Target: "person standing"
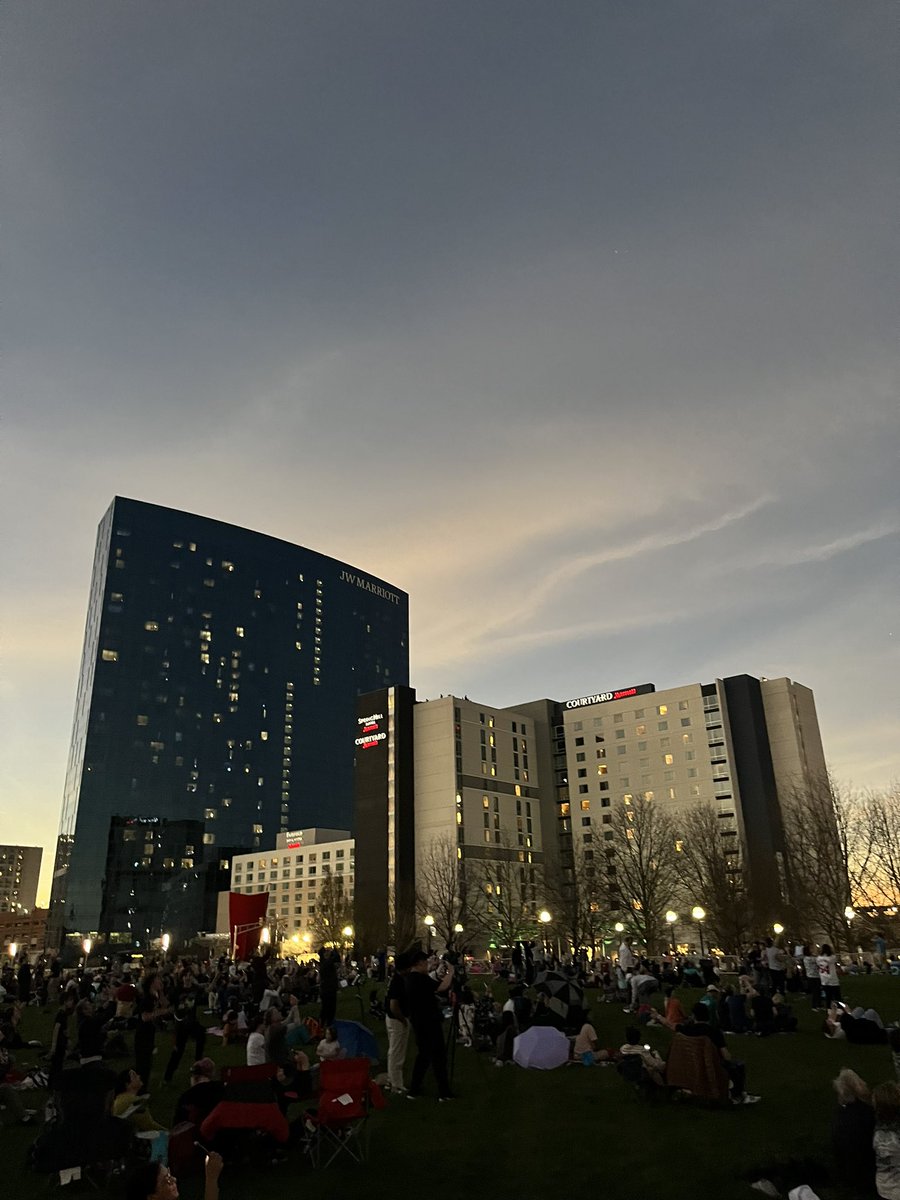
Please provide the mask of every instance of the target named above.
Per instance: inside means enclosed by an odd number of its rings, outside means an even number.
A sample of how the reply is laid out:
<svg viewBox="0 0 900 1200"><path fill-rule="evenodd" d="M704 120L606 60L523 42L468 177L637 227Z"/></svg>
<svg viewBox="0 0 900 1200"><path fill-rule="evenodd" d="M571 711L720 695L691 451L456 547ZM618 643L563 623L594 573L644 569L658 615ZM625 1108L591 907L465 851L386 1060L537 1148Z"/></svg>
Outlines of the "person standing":
<svg viewBox="0 0 900 1200"><path fill-rule="evenodd" d="M424 1079L429 1067L433 1070L438 1087L439 1102L452 1098L447 1070L441 1011L439 1007L438 996L448 991L454 977L454 967L448 963L446 972L439 982L428 973L429 956L422 950L412 952L407 980L407 993L409 1020L415 1037L417 1052L407 1095L411 1100L421 1096Z"/></svg>
<svg viewBox="0 0 900 1200"><path fill-rule="evenodd" d="M391 1090L396 1093L405 1093L403 1074L406 1059L409 1035L409 1014L407 980L410 969L410 958L408 952L403 952L395 956L394 970L385 999L385 1020L388 1042L387 1075Z"/></svg>
<svg viewBox="0 0 900 1200"><path fill-rule="evenodd" d="M188 965L184 970L176 987L174 1013L175 1022L174 1031L174 1047L169 1058L164 1075L164 1082L170 1084L179 1065L185 1049L190 1039L194 1038L197 1060L203 1059L206 1036L206 1028L199 1020L197 1011L202 997L202 990L191 969Z"/></svg>
<svg viewBox="0 0 900 1200"><path fill-rule="evenodd" d="M824 994L826 1007L830 1007L841 1000L840 982L837 969L837 961L830 945L826 943L821 946L820 953L816 960L818 969L821 988Z"/></svg>
<svg viewBox="0 0 900 1200"><path fill-rule="evenodd" d="M155 1049L156 1021L169 1011L163 996L162 981L159 975L154 972L146 977L139 992L138 999L136 1004L137 1020L134 1037L135 1069L142 1080L144 1089L149 1091L152 1066Z"/></svg>
<svg viewBox="0 0 900 1200"><path fill-rule="evenodd" d="M634 953L632 949L632 937L625 937L619 947L618 954L618 964L622 972L626 975L634 968L636 961Z"/></svg>
<svg viewBox="0 0 900 1200"><path fill-rule="evenodd" d="M320 1023L324 1028L332 1025L336 1016L338 985L338 971L341 960L338 951L334 948L328 948L323 944L319 951L319 961Z"/></svg>

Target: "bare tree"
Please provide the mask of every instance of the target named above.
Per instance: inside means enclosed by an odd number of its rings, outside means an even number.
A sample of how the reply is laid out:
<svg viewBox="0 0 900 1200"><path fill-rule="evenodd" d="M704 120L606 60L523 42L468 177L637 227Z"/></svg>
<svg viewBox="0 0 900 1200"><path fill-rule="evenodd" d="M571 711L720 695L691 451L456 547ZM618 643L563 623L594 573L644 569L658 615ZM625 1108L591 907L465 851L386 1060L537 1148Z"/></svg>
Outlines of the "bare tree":
<svg viewBox="0 0 900 1200"><path fill-rule="evenodd" d="M456 844L449 836L443 835L432 840L416 866L416 907L420 920L429 914L433 919L433 928L438 938L450 950L464 950L484 935L487 910L487 899L480 876L471 885L467 877L466 865L459 857Z"/></svg>
<svg viewBox="0 0 900 1200"><path fill-rule="evenodd" d="M753 928L753 917L748 889L742 867L736 827L720 819L718 812L710 804L700 804L679 814L677 818L678 837L676 843L681 879L680 898L687 906L700 904L706 911L706 921L713 944L739 954L748 941Z"/></svg>
<svg viewBox="0 0 900 1200"><path fill-rule="evenodd" d="M609 924L610 905L605 870L606 858L600 847L599 834L592 824L590 832L590 842L585 841L588 831L581 829L582 841L573 841L571 852L546 875L544 893L552 913L557 931L564 933L574 952L583 947L593 948L602 938L603 931Z"/></svg>
<svg viewBox="0 0 900 1200"><path fill-rule="evenodd" d="M894 783L886 792L870 792L862 800L862 820L871 835L871 852L866 859L865 866L856 868L859 885L857 896L860 903L893 907L900 905L900 783Z"/></svg>
<svg viewBox="0 0 900 1200"><path fill-rule="evenodd" d="M526 849L513 848L506 839L502 844L493 848L493 856L481 862L480 886L486 900L486 928L499 945L512 946L516 941L535 937L538 932L538 897L544 895L543 869L531 860L531 852Z"/></svg>
<svg viewBox="0 0 900 1200"><path fill-rule="evenodd" d="M623 915L623 920L646 945L648 954L666 946L666 925L664 914L678 893L681 876L680 856L675 848L677 834L671 817L647 795L637 795L617 813L612 827L614 839L606 844L609 863L613 870L610 876L613 903L618 905Z"/></svg>
<svg viewBox="0 0 900 1200"><path fill-rule="evenodd" d="M859 892L860 879L869 878L872 855L871 840L856 798L842 789L829 774L808 783L796 785L782 802L786 881L791 914L798 928L810 936L824 936L834 945L852 949L853 937L846 913L852 908L855 890Z"/></svg>
<svg viewBox="0 0 900 1200"><path fill-rule="evenodd" d="M338 946L343 944L345 940L342 930L352 924L352 903L344 889L344 881L341 875L329 873L322 880L316 901L314 918L311 925L314 938L318 943L330 946Z"/></svg>

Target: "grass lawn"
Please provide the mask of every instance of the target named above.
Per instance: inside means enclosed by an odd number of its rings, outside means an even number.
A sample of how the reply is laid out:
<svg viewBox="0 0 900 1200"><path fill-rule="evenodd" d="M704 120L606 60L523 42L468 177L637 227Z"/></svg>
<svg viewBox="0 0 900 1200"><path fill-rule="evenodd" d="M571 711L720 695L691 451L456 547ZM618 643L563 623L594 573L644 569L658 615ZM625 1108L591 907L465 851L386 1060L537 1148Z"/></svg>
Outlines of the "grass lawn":
<svg viewBox="0 0 900 1200"><path fill-rule="evenodd" d="M349 1164L314 1173L299 1153L262 1175L236 1172L222 1175L222 1200L273 1200L307 1191L321 1199L346 1198L348 1188L358 1187L367 1200L395 1199L415 1171L413 1187L446 1196L482 1189L494 1196L551 1196L563 1190L595 1189L601 1200L752 1198L761 1195L740 1178L748 1169L789 1158L816 1158L829 1165L828 1134L834 1100L829 1082L843 1065L853 1067L871 1084L893 1077L888 1047L853 1046L821 1036L821 1014L810 1013L804 999L794 1003L801 1022L798 1034L768 1038L728 1037L732 1055L747 1062L748 1089L764 1096L757 1106L719 1110L688 1103L642 1103L610 1067L567 1067L550 1073L493 1067L491 1056L460 1047L456 1051L454 1087L460 1097L451 1104L438 1105L433 1093L413 1102L397 1097L373 1117L371 1161L366 1168ZM17 1126L0 1131L4 1178L3 1196L18 1200L47 1195L47 1178L33 1174L25 1166L26 1151L34 1135L34 1128ZM843 996L850 1005L874 1006L886 1021L900 1019L900 979L884 977L845 979ZM169 1122L177 1095L187 1086L188 1052L173 1085L166 1089L160 1081L170 1045L169 1034L160 1034L153 1078L151 1110L160 1122ZM629 1019L618 1006L594 1003L591 1014L602 1044L620 1045ZM48 1039L52 1014L29 1008L23 1023L25 1037ZM207 1050L220 1065L244 1060L242 1048L223 1049L214 1037ZM341 993L338 1017L358 1020L361 1012L355 991ZM646 1040L664 1053L670 1037L665 1030L650 1028ZM849 1200L849 1194L821 1186L822 1200ZM182 1197L200 1195L199 1184L183 1181ZM35 1052L19 1051L19 1064L35 1062ZM686 1009L700 993L681 994ZM384 1049L384 1029L370 1021ZM32 1092L22 1098L42 1101L44 1093Z"/></svg>

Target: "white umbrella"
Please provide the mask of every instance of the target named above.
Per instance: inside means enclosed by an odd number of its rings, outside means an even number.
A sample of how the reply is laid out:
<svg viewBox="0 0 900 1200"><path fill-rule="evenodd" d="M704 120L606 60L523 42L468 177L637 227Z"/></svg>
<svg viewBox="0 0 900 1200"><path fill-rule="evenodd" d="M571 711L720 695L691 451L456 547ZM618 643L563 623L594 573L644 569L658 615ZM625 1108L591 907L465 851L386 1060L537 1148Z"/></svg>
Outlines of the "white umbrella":
<svg viewBox="0 0 900 1200"><path fill-rule="evenodd" d="M549 1026L534 1026L514 1038L513 1059L518 1065L527 1068L550 1070L562 1065L569 1060L569 1039L557 1029Z"/></svg>

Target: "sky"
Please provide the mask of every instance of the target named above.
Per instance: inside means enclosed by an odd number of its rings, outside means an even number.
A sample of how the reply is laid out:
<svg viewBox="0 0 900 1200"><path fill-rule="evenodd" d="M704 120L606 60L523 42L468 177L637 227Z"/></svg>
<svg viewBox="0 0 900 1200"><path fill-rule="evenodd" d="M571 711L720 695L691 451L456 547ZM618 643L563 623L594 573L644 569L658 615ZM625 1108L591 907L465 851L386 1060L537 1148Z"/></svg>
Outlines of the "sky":
<svg viewBox="0 0 900 1200"><path fill-rule="evenodd" d="M814 689L828 763L847 785L879 788L900 777L900 526L898 28L895 3L815 0L344 0L7 0L2 15L3 395L0 443L0 841L46 846L41 898L46 898L63 786L97 522L115 494L200 513L310 546L403 587L411 596L411 680L422 698L454 692L500 705L650 682L661 688L733 674L788 676Z"/></svg>

